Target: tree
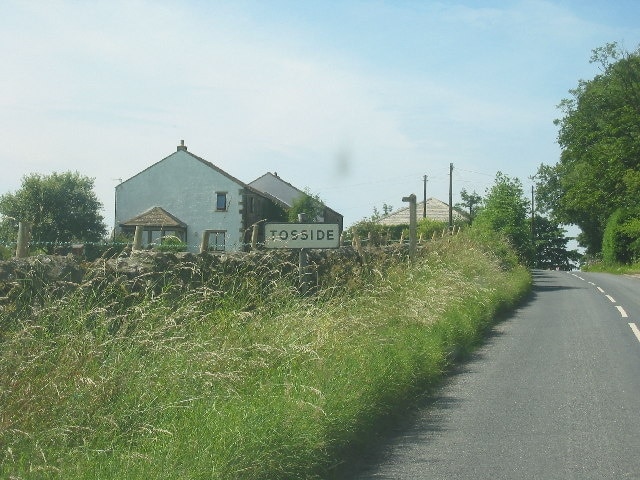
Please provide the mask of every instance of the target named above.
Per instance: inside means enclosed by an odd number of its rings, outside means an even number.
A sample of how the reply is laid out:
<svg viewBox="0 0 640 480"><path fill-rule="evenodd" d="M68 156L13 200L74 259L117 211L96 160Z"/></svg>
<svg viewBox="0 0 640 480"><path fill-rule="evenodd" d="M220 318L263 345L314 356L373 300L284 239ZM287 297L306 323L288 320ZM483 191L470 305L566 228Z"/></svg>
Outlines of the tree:
<svg viewBox="0 0 640 480"><path fill-rule="evenodd" d="M477 232L488 230L499 233L506 237L518 254L520 261L528 263L531 261L532 251L531 232L528 217L530 202L526 197L521 182L516 178L512 178L498 171L494 184L485 196L483 207L479 209L472 227Z"/></svg>
<svg viewBox="0 0 640 480"><path fill-rule="evenodd" d="M540 215L536 215L534 219L535 235L535 240L534 265L538 268L549 268L547 269L559 268L563 270L568 270L580 260L581 254L575 250L569 250L567 246L569 239L566 235L566 231L556 223L549 219Z"/></svg>
<svg viewBox="0 0 640 480"><path fill-rule="evenodd" d="M318 218L323 216L325 205L318 195L312 194L308 191L305 191L301 196L294 200L292 205L288 212L288 220L291 222L298 222L298 214L305 213L310 221L314 221Z"/></svg>
<svg viewBox="0 0 640 480"><path fill-rule="evenodd" d="M554 219L560 223L578 225L582 231L579 240L591 255L600 252L604 231L610 216L619 208L633 207L640 195L640 49L632 53L622 51L614 42L593 50L591 62L600 65L601 73L589 81L580 81L577 88L570 90L571 98L562 100L559 107L564 116L554 122L559 127L558 142L562 149L560 160L555 166L541 165L537 175L538 206L549 212Z"/></svg>
<svg viewBox="0 0 640 480"><path fill-rule="evenodd" d="M10 193L0 196L0 212L4 217L2 229L11 241L15 241L16 230L14 225L17 220L32 223L32 243L44 245L50 252L55 244L76 241L93 242L101 240L106 232L106 227L99 212L102 207L93 190L94 180L76 172L54 173L50 175L31 174L23 178L21 188L14 193Z"/></svg>
<svg viewBox="0 0 640 480"><path fill-rule="evenodd" d="M468 210L469 214L469 222L472 223L476 215L478 209L482 203L482 198L475 190L470 194L463 188L460 193L461 199L462 197L462 202L455 204L457 208Z"/></svg>

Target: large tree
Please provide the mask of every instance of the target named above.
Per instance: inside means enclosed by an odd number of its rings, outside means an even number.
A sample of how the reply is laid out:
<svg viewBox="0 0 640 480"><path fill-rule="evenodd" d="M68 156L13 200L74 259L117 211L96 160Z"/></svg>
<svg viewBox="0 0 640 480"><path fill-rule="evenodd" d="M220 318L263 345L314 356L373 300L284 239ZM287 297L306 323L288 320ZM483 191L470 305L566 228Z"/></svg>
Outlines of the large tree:
<svg viewBox="0 0 640 480"><path fill-rule="evenodd" d="M487 192L484 199L483 206L479 209L472 227L477 231L488 230L499 233L505 236L513 246L522 262L530 263L532 255L532 244L530 224L528 212L530 211L530 201L526 198L520 179L510 177L498 171L494 184Z"/></svg>
<svg viewBox="0 0 640 480"><path fill-rule="evenodd" d="M533 253L534 259L534 265L538 268L546 268L548 269L559 268L563 270L569 270L579 262L581 255L577 250L568 250L568 243L570 238L566 236L566 230L556 223L549 219L540 215L536 215L534 219L534 224L532 228L532 234L534 241L535 249Z"/></svg>
<svg viewBox="0 0 640 480"><path fill-rule="evenodd" d="M100 212L102 207L93 190L95 181L76 172L66 172L47 175L31 174L23 178L21 188L14 192L0 196L0 212L4 217L2 229L9 241L15 241L15 221L29 222L32 226L32 242L50 251L55 244L76 241L94 242L103 238L107 230Z"/></svg>
<svg viewBox="0 0 640 480"><path fill-rule="evenodd" d="M632 53L623 51L613 42L594 50L591 62L599 65L601 73L588 81L580 81L577 88L570 91L571 97L562 101L559 106L564 116L554 122L559 126L558 141L562 149L560 160L555 166L541 165L537 175L537 196L539 208L549 212L560 223L578 225L582 231L579 240L589 253L597 253L601 250L603 233L610 216L616 209L634 206L640 197L640 48Z"/></svg>

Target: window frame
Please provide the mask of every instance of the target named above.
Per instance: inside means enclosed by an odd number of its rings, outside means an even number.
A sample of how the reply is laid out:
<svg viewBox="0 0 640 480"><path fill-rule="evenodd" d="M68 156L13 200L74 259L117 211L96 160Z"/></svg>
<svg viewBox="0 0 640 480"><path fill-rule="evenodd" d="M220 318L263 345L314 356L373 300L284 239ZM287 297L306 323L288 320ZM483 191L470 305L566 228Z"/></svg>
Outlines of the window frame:
<svg viewBox="0 0 640 480"><path fill-rule="evenodd" d="M228 192L220 191L219 192L215 192L215 211L219 212L228 211ZM220 207L220 198L224 199L224 207Z"/></svg>
<svg viewBox="0 0 640 480"><path fill-rule="evenodd" d="M208 236L208 240L207 251L222 252L226 251L226 230L207 230ZM222 242L218 242L221 238Z"/></svg>

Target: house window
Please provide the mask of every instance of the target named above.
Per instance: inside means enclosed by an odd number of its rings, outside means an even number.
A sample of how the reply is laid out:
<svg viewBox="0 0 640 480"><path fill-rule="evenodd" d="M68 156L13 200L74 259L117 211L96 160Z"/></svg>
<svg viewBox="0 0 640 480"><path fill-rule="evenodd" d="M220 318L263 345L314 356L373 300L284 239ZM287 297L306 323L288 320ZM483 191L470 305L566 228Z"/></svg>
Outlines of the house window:
<svg viewBox="0 0 640 480"><path fill-rule="evenodd" d="M226 211L227 209L227 193L225 192L217 192L216 195L216 211Z"/></svg>
<svg viewBox="0 0 640 480"><path fill-rule="evenodd" d="M251 214L255 213L255 199L253 196L249 196L248 199L248 213Z"/></svg>
<svg viewBox="0 0 640 480"><path fill-rule="evenodd" d="M225 237L226 233L225 231L211 230L209 232L209 236L208 251L225 251Z"/></svg>

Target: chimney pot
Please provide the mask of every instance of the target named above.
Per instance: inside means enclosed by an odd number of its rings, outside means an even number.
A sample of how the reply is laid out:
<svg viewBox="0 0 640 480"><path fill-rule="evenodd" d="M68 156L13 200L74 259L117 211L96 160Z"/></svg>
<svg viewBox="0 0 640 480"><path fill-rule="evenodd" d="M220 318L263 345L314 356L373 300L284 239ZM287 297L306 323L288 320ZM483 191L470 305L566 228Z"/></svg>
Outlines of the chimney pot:
<svg viewBox="0 0 640 480"><path fill-rule="evenodd" d="M177 148L177 151L186 151L187 149L187 148L184 144L184 140L182 140L181 139L180 144Z"/></svg>

